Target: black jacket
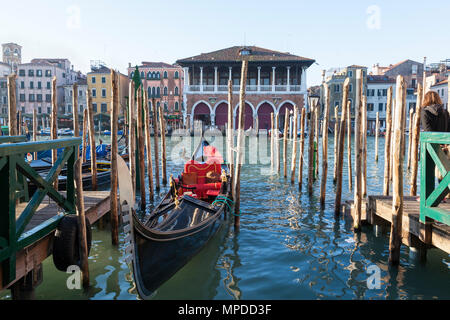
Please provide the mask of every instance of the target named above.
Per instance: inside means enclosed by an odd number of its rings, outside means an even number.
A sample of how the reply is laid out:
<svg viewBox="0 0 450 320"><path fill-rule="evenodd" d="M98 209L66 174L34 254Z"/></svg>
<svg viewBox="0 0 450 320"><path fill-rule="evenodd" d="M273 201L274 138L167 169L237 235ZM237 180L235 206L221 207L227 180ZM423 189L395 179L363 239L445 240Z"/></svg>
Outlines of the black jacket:
<svg viewBox="0 0 450 320"><path fill-rule="evenodd" d="M426 131L442 132L446 132L450 131L450 117L448 111L441 105L435 104L437 105L426 106L428 107L421 108L421 125L423 130Z"/></svg>

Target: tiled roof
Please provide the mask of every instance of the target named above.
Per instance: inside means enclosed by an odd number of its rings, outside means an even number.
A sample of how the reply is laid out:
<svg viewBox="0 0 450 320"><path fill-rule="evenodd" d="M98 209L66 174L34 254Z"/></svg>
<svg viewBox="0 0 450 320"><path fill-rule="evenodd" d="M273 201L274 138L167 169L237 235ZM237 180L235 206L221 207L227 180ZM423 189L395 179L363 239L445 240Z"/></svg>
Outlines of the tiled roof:
<svg viewBox="0 0 450 320"><path fill-rule="evenodd" d="M139 67L143 67L160 68L177 68L177 66L163 62L149 62L143 61L141 66Z"/></svg>
<svg viewBox="0 0 450 320"><path fill-rule="evenodd" d="M395 83L396 81L396 80L385 75L368 75L367 78L367 82L370 83Z"/></svg>
<svg viewBox="0 0 450 320"><path fill-rule="evenodd" d="M248 62L268 62L273 61L284 62L304 62L309 65L315 62L315 60L287 53L267 49L254 46L248 46L244 47L240 46L236 46L207 53L203 53L199 55L183 59L177 60L177 63L182 65L186 63L195 62L238 62L242 61L244 57L248 57ZM251 50L249 55L241 55L240 52L243 49Z"/></svg>
<svg viewBox="0 0 450 320"><path fill-rule="evenodd" d="M438 86L446 84L448 84L448 79L441 81L431 86L432 87Z"/></svg>
<svg viewBox="0 0 450 320"><path fill-rule="evenodd" d="M354 68L361 69L368 68L365 66L355 65L351 65L346 68Z"/></svg>
<svg viewBox="0 0 450 320"><path fill-rule="evenodd" d="M102 66L98 68L93 68L92 67L91 72L87 73L89 74L96 73L110 73L111 71L108 67Z"/></svg>

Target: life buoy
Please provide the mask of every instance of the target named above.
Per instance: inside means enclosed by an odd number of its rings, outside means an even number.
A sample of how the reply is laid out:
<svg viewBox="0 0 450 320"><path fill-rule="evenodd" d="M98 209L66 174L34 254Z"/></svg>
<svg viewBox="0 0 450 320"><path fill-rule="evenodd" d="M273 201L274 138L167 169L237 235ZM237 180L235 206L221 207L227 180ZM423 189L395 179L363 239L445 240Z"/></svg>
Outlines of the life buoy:
<svg viewBox="0 0 450 320"><path fill-rule="evenodd" d="M53 245L53 261L55 266L58 270L66 272L68 267L72 265L76 265L81 266L80 256L79 252L78 219L77 215L67 215L61 219L56 230ZM90 251L92 238L91 226L88 219L86 217L86 233L88 252Z"/></svg>

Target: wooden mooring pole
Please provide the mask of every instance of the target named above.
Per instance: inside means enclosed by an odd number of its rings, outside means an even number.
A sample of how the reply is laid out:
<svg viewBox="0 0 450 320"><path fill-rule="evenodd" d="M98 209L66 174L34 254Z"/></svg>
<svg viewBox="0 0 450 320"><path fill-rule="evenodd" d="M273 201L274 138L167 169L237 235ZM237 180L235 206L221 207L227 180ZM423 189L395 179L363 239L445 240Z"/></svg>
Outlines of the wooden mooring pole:
<svg viewBox="0 0 450 320"><path fill-rule="evenodd" d="M130 81L129 84L129 137L128 148L130 173L132 180L133 195L136 196L136 118L135 113L136 115L135 98L135 90L134 81Z"/></svg>
<svg viewBox="0 0 450 320"><path fill-rule="evenodd" d="M314 168L314 134L315 118L314 120L317 103L314 104L314 105L310 107L309 128L308 133L309 141L308 162L308 194L312 196L313 190Z"/></svg>
<svg viewBox="0 0 450 320"><path fill-rule="evenodd" d="M16 105L16 74L12 74L7 76L8 103L8 123L9 135L12 136L17 136L18 134L17 126Z"/></svg>
<svg viewBox="0 0 450 320"><path fill-rule="evenodd" d="M144 211L146 207L145 169L145 145L144 141L145 137L144 138L143 121L143 106L142 106L144 90L142 84L137 91L137 124L138 146L138 154L139 176L139 180L140 186L139 184L140 198L140 208Z"/></svg>
<svg viewBox="0 0 450 320"><path fill-rule="evenodd" d="M343 174L342 175L343 167L344 151L345 137L347 112L348 106L347 107L348 99L348 94L349 90L350 78L346 78L343 85L343 95L342 106L341 121L339 126L337 158L336 186L335 203L335 214L339 214L341 209L342 184Z"/></svg>
<svg viewBox="0 0 450 320"><path fill-rule="evenodd" d="M94 124L94 116L93 111L91 91L88 89L86 90L87 102L88 118L89 136L90 152L91 164L92 186L93 191L97 190L97 174L96 151L95 133Z"/></svg>
<svg viewBox="0 0 450 320"><path fill-rule="evenodd" d="M398 265L400 260L400 249L402 241L403 200L403 161L404 157L402 147L397 147L393 149L393 189L392 218L389 246L389 263L392 265ZM406 86L403 76L397 76L396 89L396 102L395 111L394 134L394 146L402 146L404 142L404 124L406 100Z"/></svg>
<svg viewBox="0 0 450 320"><path fill-rule="evenodd" d="M118 245L119 241L118 230L119 226L118 211L119 210L117 197L118 191L118 179L117 166L118 144L117 136L118 132L119 97L119 75L113 70L111 70L112 91L111 106L111 167L110 171L111 179L110 177L111 185L110 200L111 202L110 207L111 221L112 245Z"/></svg>
<svg viewBox="0 0 450 320"><path fill-rule="evenodd" d="M355 231L360 230L361 226L362 193L361 182L361 166L362 162L361 155L362 151L361 142L361 110L363 106L361 102L362 90L364 90L362 76L362 70L357 68L356 72L355 113L355 132L354 136L355 146L354 150L355 154L355 175L354 208L355 213L353 218L354 220L353 226Z"/></svg>
<svg viewBox="0 0 450 320"><path fill-rule="evenodd" d="M297 141L298 121L298 107L294 105L294 111L293 132L293 141L291 161L291 183L293 184L295 181L295 175L297 160Z"/></svg>
<svg viewBox="0 0 450 320"><path fill-rule="evenodd" d="M385 142L384 165L384 178L383 191L383 195L388 196L389 194L390 180L391 172L390 174L391 164L391 140L392 134L391 136L392 126L392 108L393 94L393 90L392 86L388 88L387 96L386 113L386 125Z"/></svg>
<svg viewBox="0 0 450 320"><path fill-rule="evenodd" d="M286 108L284 123L283 142L283 175L285 179L287 176L287 166L288 160L287 160L288 134L289 113L289 112L290 111Z"/></svg>
<svg viewBox="0 0 450 320"><path fill-rule="evenodd" d="M319 175L319 137L320 123L319 118L320 110L320 106L318 103L317 109L315 113L315 166L314 179L318 179Z"/></svg>
<svg viewBox="0 0 450 320"><path fill-rule="evenodd" d="M275 133L274 131L275 125L274 121L275 122L274 114L272 111L271 116L271 133L270 137L271 151L271 173L273 174L275 170Z"/></svg>
<svg viewBox="0 0 450 320"><path fill-rule="evenodd" d="M82 148L82 160L84 164L86 161L86 154L87 144L88 120L88 110L86 107L83 111L83 128Z"/></svg>
<svg viewBox="0 0 450 320"><path fill-rule="evenodd" d="M245 153L244 127L245 123L245 99L246 87L248 64L248 62L245 58L242 62L241 73L241 77L239 99L239 127L237 143L237 161L235 171L234 183L235 195L235 214L234 225L235 229L239 228L240 224L240 175Z"/></svg>
<svg viewBox="0 0 450 320"><path fill-rule="evenodd" d="M375 162L378 162L378 145L379 127L379 112L376 112L376 116L375 133Z"/></svg>
<svg viewBox="0 0 450 320"><path fill-rule="evenodd" d="M362 92L362 124L361 128L362 132L362 184L362 196L364 199L367 195L367 98L365 93L363 89Z"/></svg>
<svg viewBox="0 0 450 320"><path fill-rule="evenodd" d="M145 137L146 149L147 171L147 175L149 183L149 195L150 201L154 202L154 193L153 176L153 172L152 149L151 143L150 126L150 113L148 101L148 92L144 90L144 105L145 117L144 121L145 123Z"/></svg>
<svg viewBox="0 0 450 320"><path fill-rule="evenodd" d="M159 161L158 130L158 108L156 103L155 98L152 98L153 114L153 122L154 140L155 162L154 161L155 171L155 188L158 192L160 190L159 169Z"/></svg>
<svg viewBox="0 0 450 320"><path fill-rule="evenodd" d="M166 138L165 134L166 128L166 121L164 117L164 110L162 105L161 104L159 112L160 116L159 120L160 120L161 143L162 157L162 181L163 185L166 185L167 183L166 156Z"/></svg>
<svg viewBox="0 0 450 320"><path fill-rule="evenodd" d="M325 99L324 104L324 108L322 130L322 174L320 196L320 203L323 208L325 204L326 190L326 184L328 172L328 137L329 115L330 105L329 86L324 83L324 97Z"/></svg>
<svg viewBox="0 0 450 320"><path fill-rule="evenodd" d="M305 107L302 107L301 113L300 126L300 143L299 162L298 183L299 187L299 191L301 191L302 187L303 171L304 150L305 130L305 125L306 111Z"/></svg>
<svg viewBox="0 0 450 320"><path fill-rule="evenodd" d="M75 163L74 171L74 175L76 195L76 212L78 220L78 234L80 253L80 257L82 275L82 279L83 287L85 288L89 287L90 277L89 273L88 258L88 250L86 228L86 222L84 202L84 196L82 178L82 160L80 157Z"/></svg>
<svg viewBox="0 0 450 320"><path fill-rule="evenodd" d="M73 119L73 123L74 137L79 137L79 129L78 104L78 88L77 83L74 83L72 89L72 105ZM80 153L77 153L77 157L78 155Z"/></svg>
<svg viewBox="0 0 450 320"><path fill-rule="evenodd" d="M32 122L33 130L33 141L37 141L37 112L35 108L33 108L33 118ZM37 160L37 152L34 152L34 154L33 159Z"/></svg>
<svg viewBox="0 0 450 320"><path fill-rule="evenodd" d="M338 114L338 107L337 105L334 109L335 126L334 127L334 160L333 179L333 183L336 183L337 169L337 158L338 138L339 127Z"/></svg>
<svg viewBox="0 0 450 320"><path fill-rule="evenodd" d="M233 93L232 80L228 80L228 98L227 121L227 156L229 164L229 168L231 173L231 185L233 185L234 162L234 150L233 152L234 144L233 119ZM234 197L234 194L231 195Z"/></svg>
<svg viewBox="0 0 450 320"><path fill-rule="evenodd" d="M408 144L407 163L407 170L409 170L411 166L411 155L412 137L412 127L414 114L414 110L411 108L409 111L409 120L408 133L409 131L408 140Z"/></svg>
<svg viewBox="0 0 450 320"><path fill-rule="evenodd" d="M280 148L279 129L279 113L277 113L275 117L275 128L273 133L274 137L275 147L275 172L279 174L280 172Z"/></svg>
<svg viewBox="0 0 450 320"><path fill-rule="evenodd" d="M351 144L352 146L351 139L352 130L351 127L351 103L346 106L348 107L347 114L347 151L348 171L348 183L349 191L351 191L353 187L353 181L352 162L352 155L351 151L352 149Z"/></svg>
<svg viewBox="0 0 450 320"><path fill-rule="evenodd" d="M51 126L50 133L51 137L49 137L53 140L57 139L57 100L56 77L53 77L51 84ZM57 149L52 149L51 153L52 155L52 164L54 165L57 160ZM55 190L58 190L58 182L59 180L57 176L54 183L54 186Z"/></svg>
<svg viewBox="0 0 450 320"><path fill-rule="evenodd" d="M415 113L414 122L412 128L412 132L411 155L411 165L410 196L417 196L417 187L418 165L418 160L420 129L420 112L422 103L423 95L423 89L421 85L422 84L418 84L417 89L417 96Z"/></svg>

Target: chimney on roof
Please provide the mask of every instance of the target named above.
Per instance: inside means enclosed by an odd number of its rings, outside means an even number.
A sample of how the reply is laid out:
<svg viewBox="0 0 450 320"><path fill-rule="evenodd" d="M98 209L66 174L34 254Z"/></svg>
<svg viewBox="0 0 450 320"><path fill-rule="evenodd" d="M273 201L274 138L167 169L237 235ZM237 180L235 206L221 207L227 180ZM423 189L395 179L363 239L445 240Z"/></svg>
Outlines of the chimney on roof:
<svg viewBox="0 0 450 320"><path fill-rule="evenodd" d="M130 69L131 67L131 63L129 61L128 65Z"/></svg>

